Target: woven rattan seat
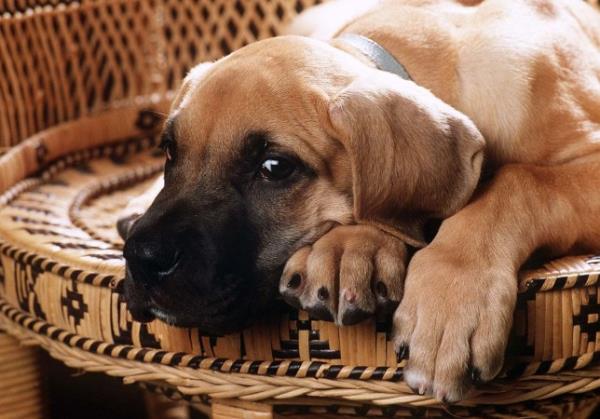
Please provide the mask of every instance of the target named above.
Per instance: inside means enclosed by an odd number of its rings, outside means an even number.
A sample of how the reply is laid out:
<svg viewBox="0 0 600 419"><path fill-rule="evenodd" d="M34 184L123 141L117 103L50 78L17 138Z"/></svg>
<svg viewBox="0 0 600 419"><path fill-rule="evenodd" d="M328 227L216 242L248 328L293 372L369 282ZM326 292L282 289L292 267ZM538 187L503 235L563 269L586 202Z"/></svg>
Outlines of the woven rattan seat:
<svg viewBox="0 0 600 419"><path fill-rule="evenodd" d="M122 377L126 383L140 383L157 392L199 403L231 398L277 405L276 412L344 413L357 415L414 414L441 407L429 397L416 395L402 382L402 364L397 364L386 321L373 319L352 327L338 328L332 323L312 319L305 313L291 311L278 319L255 325L241 333L220 337L204 336L194 329L176 328L157 321L145 325L131 320L121 293L124 271L122 243L114 227L120 210L161 172L164 157L155 151L161 121L176 83L192 63L218 57L255 39L276 34L293 15L313 1L86 1L82 2L0 1L0 85L0 145L20 144L0 154L0 327L25 342L39 345L70 366ZM559 259L520 274L518 302L506 366L500 378L476 390L469 399L451 410L452 414L489 416L501 413L488 405L504 405L501 414L521 416L534 412L563 417L595 405L594 397L563 398L600 388L600 299L599 294L600 256L586 255ZM544 400L562 395L562 403Z"/></svg>

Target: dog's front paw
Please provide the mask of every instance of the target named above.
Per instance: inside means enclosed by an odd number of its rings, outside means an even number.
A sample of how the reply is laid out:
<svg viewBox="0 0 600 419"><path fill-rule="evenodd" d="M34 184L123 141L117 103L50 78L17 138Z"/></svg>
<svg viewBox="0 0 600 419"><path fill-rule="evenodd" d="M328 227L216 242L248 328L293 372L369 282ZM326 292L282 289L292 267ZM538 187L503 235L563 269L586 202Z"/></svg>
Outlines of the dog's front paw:
<svg viewBox="0 0 600 419"><path fill-rule="evenodd" d="M405 244L398 239L374 227L365 225L337 226L312 245L300 249L287 261L280 283L280 291L285 300L290 304L308 311L314 318L334 321L339 324L348 325L357 323L372 315L377 311L392 312L401 301L407 254Z"/></svg>
<svg viewBox="0 0 600 419"><path fill-rule="evenodd" d="M490 380L497 375L502 365L517 294L516 275L510 266L495 268L493 263L463 248L447 248L433 244L414 255L409 266L406 280L404 297L394 316L395 337L394 342L398 355L408 359L404 372L404 380L418 394L431 394L437 399L446 403L454 403L464 398L467 391L473 383Z"/></svg>

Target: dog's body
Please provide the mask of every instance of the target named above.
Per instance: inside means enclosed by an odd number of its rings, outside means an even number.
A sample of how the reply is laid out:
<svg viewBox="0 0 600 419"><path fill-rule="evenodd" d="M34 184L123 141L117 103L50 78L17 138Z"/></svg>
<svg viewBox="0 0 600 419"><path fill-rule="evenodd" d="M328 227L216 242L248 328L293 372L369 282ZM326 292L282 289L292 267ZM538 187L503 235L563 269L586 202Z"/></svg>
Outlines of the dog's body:
<svg viewBox="0 0 600 419"><path fill-rule="evenodd" d="M404 379L420 393L433 392L439 400L455 401L463 397L470 379L493 379L501 365L516 298L516 271L534 251L544 249L557 256L576 249L600 249L600 16L582 2L565 0L411 1L332 2L308 11L292 25L290 31L328 40L342 33L362 34L380 44L405 66L414 83L373 68L373 64L352 47L335 38L326 42L286 36L253 44L216 63L201 65L189 75L174 103L169 131L178 138L177 158L170 154L165 187L144 217L134 227L128 241L129 295L136 302L136 293L152 294L149 286L137 287L131 277L145 275L138 266L147 249L145 236L167 224L164 215L184 211L187 206L173 207L177 201L212 213L217 203L234 217L210 222L236 230L247 246L255 245L257 250L244 268L271 279L260 283L261 304L272 298L271 283L287 259L279 290L290 300L319 316L349 325L378 309L390 309L404 296L395 314L396 340L400 353L410 353ZM409 265L403 292L402 281L407 254L402 241L420 244L422 221L431 218L446 218L432 243L415 254ZM240 155L265 154L259 161L269 186L231 176ZM293 180L274 179L271 168L288 164L281 153L294 163ZM483 150L492 178L471 197L480 176ZM229 242L222 238L219 246L199 245L198 249L218 259ZM209 204L188 202L200 183L204 194L214 195ZM175 310L153 293L154 315ZM172 254L162 264L160 274L182 265ZM263 151L239 145L253 142L254 134L262 132ZM250 221L248 231L233 222L243 215ZM269 160L267 143L274 143L276 152ZM241 204L222 207L228 198ZM174 323L202 323L194 318Z"/></svg>
<svg viewBox="0 0 600 419"><path fill-rule="evenodd" d="M348 32L362 34L378 42L395 56L409 71L416 83L430 90L438 97L470 117L475 123L486 139L486 160L502 165L508 163L558 163L590 153L586 143L594 148L600 137L600 131L594 126L587 127L587 135L572 136L574 127L600 120L598 76L600 72L600 32L597 13L581 2L536 0L511 2L491 0L481 1L420 0L396 1L346 1L342 0L311 9L290 27L288 31L322 38ZM338 13L343 8L347 15ZM477 5L469 7L459 3Z"/></svg>

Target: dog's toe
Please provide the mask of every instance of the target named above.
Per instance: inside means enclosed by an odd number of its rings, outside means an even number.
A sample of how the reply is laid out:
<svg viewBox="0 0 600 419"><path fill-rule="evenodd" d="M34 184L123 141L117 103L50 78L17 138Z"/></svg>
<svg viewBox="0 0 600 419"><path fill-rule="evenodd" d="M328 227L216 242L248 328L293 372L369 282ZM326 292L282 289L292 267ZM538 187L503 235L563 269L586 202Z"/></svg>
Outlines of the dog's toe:
<svg viewBox="0 0 600 419"><path fill-rule="evenodd" d="M351 325L356 324L372 316L375 310L375 301L368 287L364 287L364 289L358 290L349 288L345 288L340 292L339 303L339 309L338 313L339 323L343 325Z"/></svg>
<svg viewBox="0 0 600 419"><path fill-rule="evenodd" d="M344 325L351 325L360 322L374 314L375 310L375 299L371 289L371 282L373 274L373 262L371 253L364 253L349 249L342 255L339 280L340 286L338 316L339 322Z"/></svg>
<svg viewBox="0 0 600 419"><path fill-rule="evenodd" d="M293 307L300 309L301 307L300 297L306 287L306 262L311 250L308 246L297 251L288 261L285 267L280 280L279 289L280 293L285 301Z"/></svg>
<svg viewBox="0 0 600 419"><path fill-rule="evenodd" d="M279 286L280 293L289 304L307 310L313 319L332 320L341 325L350 325L358 323L378 312L391 313L397 306L401 298L406 259L406 247L401 241L374 227L361 225L335 227L312 245L299 250L287 261Z"/></svg>
<svg viewBox="0 0 600 419"><path fill-rule="evenodd" d="M407 256L406 247L400 242L393 240L389 240L386 245L380 248L374 258L374 262L375 270L373 284L373 291L376 301L377 311L386 315L392 313L398 306L402 298Z"/></svg>

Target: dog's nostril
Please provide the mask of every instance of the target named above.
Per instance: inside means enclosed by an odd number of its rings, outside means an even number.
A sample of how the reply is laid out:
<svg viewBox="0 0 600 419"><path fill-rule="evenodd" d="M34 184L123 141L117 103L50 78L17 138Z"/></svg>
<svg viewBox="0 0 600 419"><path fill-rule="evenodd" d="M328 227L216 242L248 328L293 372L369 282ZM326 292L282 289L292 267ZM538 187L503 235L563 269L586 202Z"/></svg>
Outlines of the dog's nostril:
<svg viewBox="0 0 600 419"><path fill-rule="evenodd" d="M179 264L180 260L181 260L181 256L180 252L177 251L170 260L166 263L158 267L157 271L156 271L159 276L167 276L173 273Z"/></svg>
<svg viewBox="0 0 600 419"><path fill-rule="evenodd" d="M181 255L179 250L155 240L147 240L143 241L131 239L125 244L124 255L128 262L135 272L141 272L146 281L153 279L160 279L172 273L177 267L181 259Z"/></svg>
<svg viewBox="0 0 600 419"><path fill-rule="evenodd" d="M295 289L299 287L301 283L302 279L300 275L301 274L294 274L290 279L287 284L287 287L293 289Z"/></svg>

